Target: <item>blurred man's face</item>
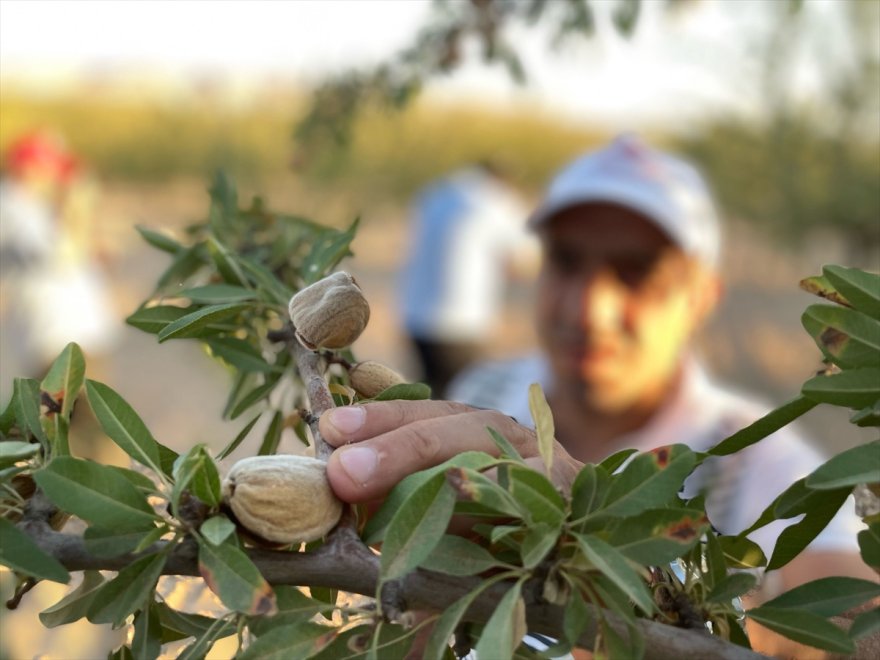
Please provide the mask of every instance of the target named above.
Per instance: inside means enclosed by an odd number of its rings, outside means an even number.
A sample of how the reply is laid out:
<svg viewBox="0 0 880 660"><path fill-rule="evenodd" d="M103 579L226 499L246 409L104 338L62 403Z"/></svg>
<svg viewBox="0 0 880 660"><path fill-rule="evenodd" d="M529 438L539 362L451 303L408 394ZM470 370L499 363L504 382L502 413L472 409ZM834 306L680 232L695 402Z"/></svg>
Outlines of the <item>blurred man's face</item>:
<svg viewBox="0 0 880 660"><path fill-rule="evenodd" d="M591 203L567 209L553 217L541 231L544 259L537 295L537 320L539 336L551 362L557 387L579 389L589 407L607 414L655 406L678 375L682 354L695 330L715 303L718 287L716 277L675 246L651 221L628 209L610 204Z"/></svg>

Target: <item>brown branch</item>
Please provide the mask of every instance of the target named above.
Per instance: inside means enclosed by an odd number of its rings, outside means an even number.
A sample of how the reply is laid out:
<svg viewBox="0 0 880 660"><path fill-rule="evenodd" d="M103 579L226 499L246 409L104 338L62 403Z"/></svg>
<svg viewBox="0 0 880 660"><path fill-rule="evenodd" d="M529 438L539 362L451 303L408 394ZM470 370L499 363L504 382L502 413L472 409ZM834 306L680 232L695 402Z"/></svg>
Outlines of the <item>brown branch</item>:
<svg viewBox="0 0 880 660"><path fill-rule="evenodd" d="M379 580L379 561L377 556L364 545L351 525L340 525L320 548L308 553L248 548L247 554L270 584L329 587L369 596L375 595ZM762 656L713 636L640 618L635 624L644 638L649 657L659 660L687 660L711 657L720 660L753 660ZM88 552L83 539L77 535L55 532L45 521L29 520L19 524L43 550L56 558L69 570L120 570L145 554L159 550L164 544L158 543L143 554L128 554L115 557L97 557ZM479 577L457 577L419 570L396 582L393 598L400 610L442 610L479 585L483 580ZM564 607L536 602L531 593L539 590L525 589L529 631L560 637L563 633ZM170 552L163 570L164 575L198 576L198 551L195 541L186 540ZM488 620L509 585L502 583L489 588L477 598L464 617L469 621L484 622ZM596 615L579 638L579 645L592 649L598 629ZM628 635L626 624L612 612L603 612L606 619L624 637Z"/></svg>

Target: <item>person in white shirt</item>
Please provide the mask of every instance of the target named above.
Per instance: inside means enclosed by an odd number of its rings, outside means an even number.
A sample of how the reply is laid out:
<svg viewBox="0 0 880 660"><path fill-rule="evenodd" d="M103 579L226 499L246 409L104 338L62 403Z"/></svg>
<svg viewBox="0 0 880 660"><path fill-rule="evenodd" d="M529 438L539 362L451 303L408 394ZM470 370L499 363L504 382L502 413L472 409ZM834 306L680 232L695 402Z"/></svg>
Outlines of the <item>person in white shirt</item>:
<svg viewBox="0 0 880 660"><path fill-rule="evenodd" d="M717 267L720 227L712 196L697 170L679 158L652 148L630 135L572 162L557 175L529 223L540 239L544 259L537 286L536 324L542 352L525 359L476 366L455 380L449 394L460 402L394 402L333 409L320 420L327 441L341 448L329 459L328 476L336 493L347 502L375 501L407 474L439 463L466 449L498 452L485 430L488 425L502 433L538 469L541 464L529 418L527 392L531 382L541 383L553 413L558 447L551 477L560 488L568 488L581 466L626 448L644 450L680 442L702 452L763 415L767 408L711 382L694 354L691 342L718 302L721 288ZM686 482L686 497L707 488L707 510L713 526L730 535L748 527L782 490L823 462L818 452L789 427L739 453L706 461ZM850 501L806 551L764 580L763 592L753 595L750 605L802 583L834 574L877 579L859 556L856 535L862 526ZM749 628L753 646L762 652L796 655L798 646L763 629ZM786 521L758 531L752 538L769 554Z"/></svg>
<svg viewBox="0 0 880 660"><path fill-rule="evenodd" d="M421 371L420 378L430 385L435 396L441 396L453 376L482 355L495 327L502 303L505 280L508 274L516 275L537 260L538 245L525 226L528 210L494 164L487 162L457 170L429 186L419 195L413 209L409 253L399 275L399 309L404 330L411 340Z"/></svg>

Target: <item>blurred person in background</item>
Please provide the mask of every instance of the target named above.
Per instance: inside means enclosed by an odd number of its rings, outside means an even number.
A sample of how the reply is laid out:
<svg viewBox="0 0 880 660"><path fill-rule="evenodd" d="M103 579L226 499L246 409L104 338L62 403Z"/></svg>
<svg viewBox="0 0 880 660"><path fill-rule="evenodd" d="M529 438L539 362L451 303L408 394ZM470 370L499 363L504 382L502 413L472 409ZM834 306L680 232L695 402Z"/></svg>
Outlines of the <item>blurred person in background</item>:
<svg viewBox="0 0 880 660"><path fill-rule="evenodd" d="M693 350L693 339L720 299L721 285L717 269L720 245L720 222L710 191L695 167L677 157L652 148L633 136L622 136L598 151L584 155L561 170L528 223L540 239L544 259L537 285L536 320L542 351L526 358L481 364L468 369L453 382L448 395L457 402L386 402L333 410L321 419L321 429L329 443L339 447L328 464L328 475L336 493L347 502L378 500L404 476L471 449L498 453L485 429L489 425L505 435L537 468L541 463L529 416L528 387L540 382L553 412L558 445L552 476L559 487L568 489L581 466L630 447L642 451L680 442L703 452L765 414L769 408L712 381ZM710 521L723 534L736 534L751 525L780 492L824 462L816 450L790 426L734 455L707 459L685 483L685 499L704 492ZM860 558L856 536L862 527L850 500L803 554L785 566L764 576L760 590L749 596L750 607L802 583L825 576L844 575L877 579ZM754 649L784 656L804 652L804 648L748 622ZM749 535L769 557L780 533L792 521L778 521Z"/></svg>
<svg viewBox="0 0 880 660"><path fill-rule="evenodd" d="M411 339L421 370L421 379L430 385L435 396L442 396L451 378L465 367L484 356L502 305L505 280L509 277L522 277L534 270L539 246L525 228L527 209L517 194L507 183L503 172L496 163L485 161L454 172L427 187L418 197L414 205L408 258L400 274L400 310L405 331Z"/></svg>
<svg viewBox="0 0 880 660"><path fill-rule="evenodd" d="M68 342L76 341L88 356L97 358L111 348L116 337L119 320L113 310L103 272L96 260L96 247L100 242L93 229L95 182L67 148L61 137L52 132L40 130L25 134L12 142L3 155L3 175L0 185L0 316L2 324L3 374L3 400L11 394L11 377L25 374L39 379ZM90 362L90 373L97 373Z"/></svg>

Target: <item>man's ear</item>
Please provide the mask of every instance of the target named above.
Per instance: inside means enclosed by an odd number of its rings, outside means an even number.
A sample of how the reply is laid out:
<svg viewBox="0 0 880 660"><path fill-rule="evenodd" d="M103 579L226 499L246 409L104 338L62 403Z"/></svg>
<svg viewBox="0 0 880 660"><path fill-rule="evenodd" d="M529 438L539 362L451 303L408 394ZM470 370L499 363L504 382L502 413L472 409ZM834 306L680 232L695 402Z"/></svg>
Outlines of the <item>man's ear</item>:
<svg viewBox="0 0 880 660"><path fill-rule="evenodd" d="M694 264L692 282L692 303L694 311L695 325L701 325L712 314L720 302L724 294L724 286L721 276L715 269L703 264Z"/></svg>

